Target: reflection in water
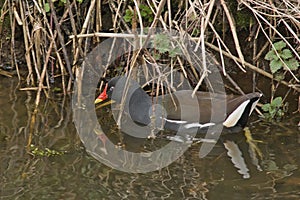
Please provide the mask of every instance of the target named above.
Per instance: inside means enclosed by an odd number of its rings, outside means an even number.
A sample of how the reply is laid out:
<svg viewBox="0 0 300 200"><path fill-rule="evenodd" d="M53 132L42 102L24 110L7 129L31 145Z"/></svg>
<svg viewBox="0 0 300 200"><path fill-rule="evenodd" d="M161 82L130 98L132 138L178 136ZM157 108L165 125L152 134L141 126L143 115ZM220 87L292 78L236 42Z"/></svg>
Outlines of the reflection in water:
<svg viewBox="0 0 300 200"><path fill-rule="evenodd" d="M284 199L298 199L300 194L300 180L299 163L300 147L298 142L299 134L297 124L300 120L299 116L287 119L283 122L274 124L263 122L249 124L254 139L264 141L258 145L263 155L263 160L258 162L264 171L259 171L256 165L252 164L252 160L248 152L249 146L243 134L229 135L222 137L209 156L200 160L198 155L200 144L193 144L186 153L172 164L158 171L144 174L126 173L114 170L100 163L87 154L76 133L71 116L70 100L57 97L51 100L45 100L40 108L36 122L33 143L41 149L49 148L59 151L66 151L64 155L46 157L29 155L26 151L28 135L28 125L34 102L30 92L20 92L17 88L17 80L0 78L0 168L0 199L127 199L160 199L164 198L175 199L217 199L221 196L226 199L264 199L269 198ZM232 163L223 144L227 140L234 141L241 151L250 175L250 179L244 180ZM109 124L104 121L107 125L105 131L110 130L108 138L112 138L117 148L120 142L131 148L146 150L150 149L156 144L150 141L142 143L136 148L136 141L125 137L121 138L119 132L115 129L113 124ZM100 112L107 112L106 108Z"/></svg>

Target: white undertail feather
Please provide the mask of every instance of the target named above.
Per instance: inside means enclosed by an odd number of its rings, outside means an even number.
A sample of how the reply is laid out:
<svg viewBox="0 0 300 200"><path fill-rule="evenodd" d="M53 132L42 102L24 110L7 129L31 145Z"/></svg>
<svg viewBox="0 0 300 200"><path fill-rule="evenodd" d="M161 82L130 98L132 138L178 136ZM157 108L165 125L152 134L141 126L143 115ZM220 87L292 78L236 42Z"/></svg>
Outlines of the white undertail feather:
<svg viewBox="0 0 300 200"><path fill-rule="evenodd" d="M257 101L253 102L252 107L251 105L251 109L249 115L250 116L256 106L257 102L258 104L259 98Z"/></svg>
<svg viewBox="0 0 300 200"><path fill-rule="evenodd" d="M240 105L226 118L225 122L223 122L223 125L228 128L231 127L235 126L237 122L238 122L242 115L246 107L250 101L251 100L247 100Z"/></svg>

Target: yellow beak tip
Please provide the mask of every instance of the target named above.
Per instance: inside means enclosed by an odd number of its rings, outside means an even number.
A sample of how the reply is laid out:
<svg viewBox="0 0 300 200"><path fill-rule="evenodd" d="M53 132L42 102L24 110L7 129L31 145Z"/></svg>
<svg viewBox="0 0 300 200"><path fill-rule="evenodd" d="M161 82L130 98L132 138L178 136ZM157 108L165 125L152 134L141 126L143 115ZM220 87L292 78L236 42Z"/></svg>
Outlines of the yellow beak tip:
<svg viewBox="0 0 300 200"><path fill-rule="evenodd" d="M97 98L94 102L94 104L97 104L103 101L104 100L98 99Z"/></svg>

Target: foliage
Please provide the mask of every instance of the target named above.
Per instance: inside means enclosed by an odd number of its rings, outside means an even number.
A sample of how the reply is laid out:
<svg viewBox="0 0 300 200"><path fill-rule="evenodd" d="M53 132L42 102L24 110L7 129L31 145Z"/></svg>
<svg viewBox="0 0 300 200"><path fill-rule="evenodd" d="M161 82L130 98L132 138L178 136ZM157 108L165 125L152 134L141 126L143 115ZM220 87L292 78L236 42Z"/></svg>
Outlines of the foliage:
<svg viewBox="0 0 300 200"><path fill-rule="evenodd" d="M294 58L292 53L291 50L286 48L286 44L284 41L280 41L273 44L273 49L272 49L265 55L265 59L269 61L270 61L270 67L271 71L273 74L279 70L283 68L284 64L285 63L287 67L291 70L297 70L299 66L299 62Z"/></svg>
<svg viewBox="0 0 300 200"><path fill-rule="evenodd" d="M275 97L277 98L273 99L271 103L264 104L262 107L263 111L265 111L264 116L265 116L267 120L272 121L274 119L281 119L284 115L285 111L283 103L282 97Z"/></svg>
<svg viewBox="0 0 300 200"><path fill-rule="evenodd" d="M44 9L47 14L50 10L50 6L49 3L45 3L44 5ZM64 6L65 3L66 5L66 0L59 0L59 2L58 6ZM82 0L77 0L78 3L82 3L84 1Z"/></svg>
<svg viewBox="0 0 300 200"><path fill-rule="evenodd" d="M39 148L32 144L30 146L30 151L33 155L47 157L58 155L62 155L66 152L55 151L57 150L52 150L48 148L43 149L45 150Z"/></svg>
<svg viewBox="0 0 300 200"><path fill-rule="evenodd" d="M142 19L146 22L151 23L153 21L154 17L154 16L149 6L142 4L140 4L139 7L140 12ZM125 22L130 23L132 22L132 19L134 14L132 10L128 9L126 9L125 14L123 18L124 18Z"/></svg>
<svg viewBox="0 0 300 200"><path fill-rule="evenodd" d="M153 47L158 50L159 53L162 54L168 53L169 57L173 58L181 54L181 51L179 47L177 46L172 46L172 41L171 41L169 36L165 34L156 34L153 43ZM157 60L159 57L159 55L156 55Z"/></svg>

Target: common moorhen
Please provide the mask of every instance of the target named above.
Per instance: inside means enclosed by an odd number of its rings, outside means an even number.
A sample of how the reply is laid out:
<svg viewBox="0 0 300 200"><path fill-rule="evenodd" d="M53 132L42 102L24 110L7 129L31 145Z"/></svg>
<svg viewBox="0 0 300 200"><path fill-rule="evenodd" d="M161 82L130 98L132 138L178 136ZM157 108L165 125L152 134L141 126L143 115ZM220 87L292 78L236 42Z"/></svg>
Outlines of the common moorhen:
<svg viewBox="0 0 300 200"><path fill-rule="evenodd" d="M237 132L246 126L249 116L255 107L262 94L255 92L240 96L229 95L204 92L196 92L194 97L192 97L192 90L182 90L167 94L161 95L157 97L151 97L140 87L138 83L130 79L128 79L129 87L125 87L127 79L127 77L118 76L113 78L107 83L103 92L99 95L95 101L95 104L102 102L107 99L119 104L124 102L124 112L127 112L134 122L141 125L150 125L153 121L153 115L155 118L155 128L159 127L170 130L178 130L179 126L181 129L192 129L197 128L199 132L205 132L209 127L221 124L227 132ZM121 98L126 96L125 101Z"/></svg>

